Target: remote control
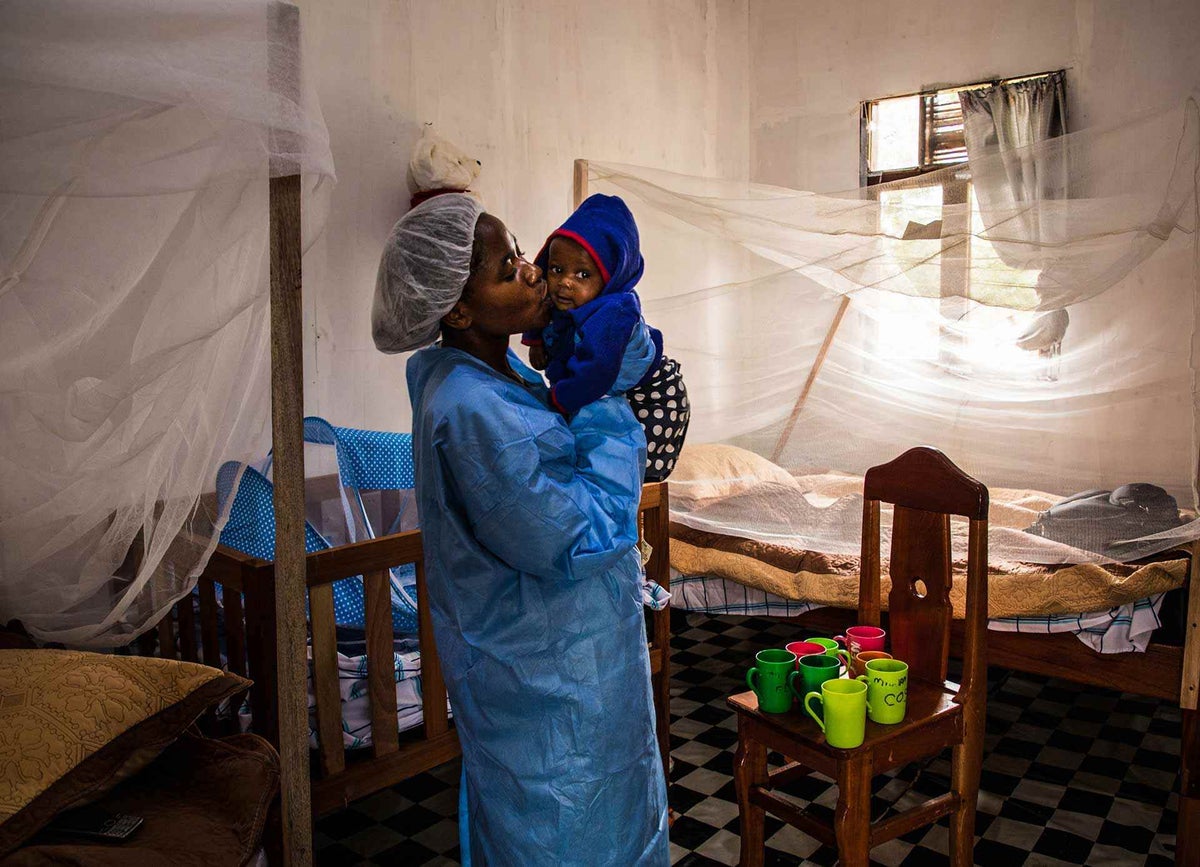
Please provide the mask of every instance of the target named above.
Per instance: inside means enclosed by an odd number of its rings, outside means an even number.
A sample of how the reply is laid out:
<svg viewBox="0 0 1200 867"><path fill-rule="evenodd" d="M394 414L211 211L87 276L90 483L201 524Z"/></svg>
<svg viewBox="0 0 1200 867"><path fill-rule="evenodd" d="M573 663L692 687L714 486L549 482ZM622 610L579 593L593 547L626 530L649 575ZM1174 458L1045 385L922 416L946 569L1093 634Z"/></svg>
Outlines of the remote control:
<svg viewBox="0 0 1200 867"><path fill-rule="evenodd" d="M114 814L92 807L84 807L64 814L51 823L48 829L57 834L86 837L111 841L120 841L129 837L143 824L142 817L125 814Z"/></svg>

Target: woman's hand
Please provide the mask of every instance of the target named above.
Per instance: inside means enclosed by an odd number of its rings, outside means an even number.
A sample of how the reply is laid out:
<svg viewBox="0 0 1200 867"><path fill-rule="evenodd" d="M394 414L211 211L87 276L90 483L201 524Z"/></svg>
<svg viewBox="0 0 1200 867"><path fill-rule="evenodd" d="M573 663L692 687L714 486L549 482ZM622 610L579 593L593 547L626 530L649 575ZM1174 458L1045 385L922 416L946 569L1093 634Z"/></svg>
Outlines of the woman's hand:
<svg viewBox="0 0 1200 867"><path fill-rule="evenodd" d="M534 344L529 346L529 359L531 367L537 370L541 371L545 370L548 364L548 358L544 344Z"/></svg>

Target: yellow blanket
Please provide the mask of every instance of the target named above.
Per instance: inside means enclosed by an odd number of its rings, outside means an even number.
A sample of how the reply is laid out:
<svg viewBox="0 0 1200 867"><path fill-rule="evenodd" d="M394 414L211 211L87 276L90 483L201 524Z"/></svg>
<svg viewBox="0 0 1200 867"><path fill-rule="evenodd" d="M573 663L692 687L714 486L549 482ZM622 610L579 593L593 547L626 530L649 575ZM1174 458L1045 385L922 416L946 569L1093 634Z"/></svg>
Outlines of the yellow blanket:
<svg viewBox="0 0 1200 867"><path fill-rule="evenodd" d="M989 563L989 617L1094 612L1127 603L1182 586L1187 572L1187 559L1175 559L1138 566L1086 564L1050 567L1016 563ZM776 547L723 536L733 544L725 548L709 545L708 535L672 524L670 565L684 575L704 574L729 579L789 599L845 608L858 606L858 557L827 557L817 554L778 548L774 553L789 556L814 568L791 569L759 558L753 550ZM965 579L961 571L964 564L957 564L951 595L955 618L963 618L965 609ZM885 573L882 582L883 605L885 609L891 580Z"/></svg>

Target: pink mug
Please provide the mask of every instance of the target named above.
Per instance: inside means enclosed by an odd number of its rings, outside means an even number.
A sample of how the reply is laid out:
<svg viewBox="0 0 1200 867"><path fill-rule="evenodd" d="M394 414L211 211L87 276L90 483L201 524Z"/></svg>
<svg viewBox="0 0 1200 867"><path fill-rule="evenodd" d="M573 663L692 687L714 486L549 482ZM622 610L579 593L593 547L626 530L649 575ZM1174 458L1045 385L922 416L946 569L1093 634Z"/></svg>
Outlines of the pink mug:
<svg viewBox="0 0 1200 867"><path fill-rule="evenodd" d="M885 649L886 632L882 628L871 626L854 626L847 629L845 635L834 636L834 640L841 642L845 645L851 659L859 653L865 651L881 651Z"/></svg>
<svg viewBox="0 0 1200 867"><path fill-rule="evenodd" d="M803 641L797 641L789 643L784 647L797 655L797 670L799 670L799 661L803 656L824 654L827 650L822 646L814 643Z"/></svg>

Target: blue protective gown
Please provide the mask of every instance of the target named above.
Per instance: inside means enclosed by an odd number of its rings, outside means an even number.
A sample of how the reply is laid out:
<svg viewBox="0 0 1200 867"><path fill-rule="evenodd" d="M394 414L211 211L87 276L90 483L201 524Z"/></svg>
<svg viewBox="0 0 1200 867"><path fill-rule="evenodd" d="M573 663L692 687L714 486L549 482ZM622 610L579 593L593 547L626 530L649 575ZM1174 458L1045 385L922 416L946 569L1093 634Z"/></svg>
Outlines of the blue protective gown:
<svg viewBox="0 0 1200 867"><path fill-rule="evenodd" d="M668 865L667 796L656 739L641 595L642 569L635 545L645 443L643 432L624 399L606 398L584 407L569 424L548 405L548 391L541 379L509 353L511 366L528 381L524 387L460 350L432 347L415 354L408 363L418 498L432 620L463 752L471 825L471 854L475 867L506 865Z"/></svg>

